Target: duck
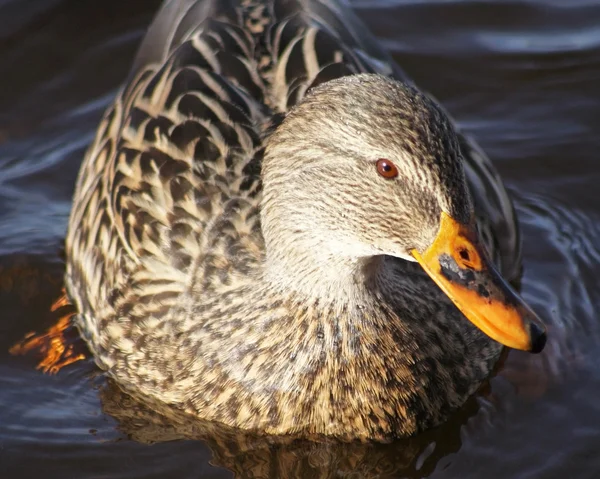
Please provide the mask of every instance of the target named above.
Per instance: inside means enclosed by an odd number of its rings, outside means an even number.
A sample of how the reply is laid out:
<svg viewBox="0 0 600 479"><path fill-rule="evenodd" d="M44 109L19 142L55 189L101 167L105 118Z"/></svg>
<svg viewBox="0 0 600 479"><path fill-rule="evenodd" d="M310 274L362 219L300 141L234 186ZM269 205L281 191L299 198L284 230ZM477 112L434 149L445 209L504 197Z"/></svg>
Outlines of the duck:
<svg viewBox="0 0 600 479"><path fill-rule="evenodd" d="M66 240L66 292L75 309L74 321L100 368L128 394L158 402L198 419L264 435L376 440L412 436L446 421L491 375L505 347L538 353L547 341L544 324L510 284L521 272L520 240L515 210L495 167L476 143L462 132L434 98L418 89L346 4L332 0L166 0L157 13L142 42L128 78L103 117L82 164L76 184Z"/></svg>

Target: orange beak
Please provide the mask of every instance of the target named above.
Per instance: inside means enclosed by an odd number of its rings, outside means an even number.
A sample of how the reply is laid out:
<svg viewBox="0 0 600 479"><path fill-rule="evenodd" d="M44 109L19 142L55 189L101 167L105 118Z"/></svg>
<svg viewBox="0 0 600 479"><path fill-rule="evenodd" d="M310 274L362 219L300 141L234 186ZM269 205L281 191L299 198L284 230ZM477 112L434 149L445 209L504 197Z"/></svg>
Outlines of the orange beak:
<svg viewBox="0 0 600 479"><path fill-rule="evenodd" d="M441 227L434 242L422 255L414 249L411 253L433 280L471 322L490 337L508 347L538 353L543 349L546 341L545 327L537 316L514 290L500 275L489 260L479 242L478 236L473 226L460 224L445 213L442 213Z"/></svg>

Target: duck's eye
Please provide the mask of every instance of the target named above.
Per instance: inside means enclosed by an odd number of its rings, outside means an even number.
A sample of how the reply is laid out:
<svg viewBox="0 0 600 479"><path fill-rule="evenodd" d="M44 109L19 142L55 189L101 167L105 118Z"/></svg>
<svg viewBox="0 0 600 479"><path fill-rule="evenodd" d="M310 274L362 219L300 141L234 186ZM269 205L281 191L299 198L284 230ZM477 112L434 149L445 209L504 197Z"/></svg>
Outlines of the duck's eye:
<svg viewBox="0 0 600 479"><path fill-rule="evenodd" d="M376 163L377 171L380 175L387 179L391 179L398 176L398 170L396 166L390 160L384 159L378 159Z"/></svg>

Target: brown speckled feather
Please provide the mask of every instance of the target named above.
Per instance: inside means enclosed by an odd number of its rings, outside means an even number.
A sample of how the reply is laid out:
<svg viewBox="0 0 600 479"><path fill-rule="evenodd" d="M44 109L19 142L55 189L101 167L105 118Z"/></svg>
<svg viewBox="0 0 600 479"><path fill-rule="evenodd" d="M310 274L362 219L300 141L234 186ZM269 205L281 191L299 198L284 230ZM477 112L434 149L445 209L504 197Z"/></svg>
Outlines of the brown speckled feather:
<svg viewBox="0 0 600 479"><path fill-rule="evenodd" d="M222 0L170 0L162 7L144 40L127 83L105 115L79 174L67 240L67 284L69 296L78 309L77 323L100 365L128 391L151 396L201 417L237 427L275 434L291 433L380 438L412 434L440 422L478 387L496 361L501 348L467 323L416 264L388 257L377 259L379 271L365 286L369 293L358 303L314 301L271 287L260 272L266 256L260 217L262 191L261 168L265 141L287 110L300 102L311 88L337 77L358 73L379 73L408 81L350 10L334 1L270 0L265 2ZM481 229L489 249L507 278L516 278L520 262L518 240L512 206L491 163L477 147L461 135L460 146Z"/></svg>

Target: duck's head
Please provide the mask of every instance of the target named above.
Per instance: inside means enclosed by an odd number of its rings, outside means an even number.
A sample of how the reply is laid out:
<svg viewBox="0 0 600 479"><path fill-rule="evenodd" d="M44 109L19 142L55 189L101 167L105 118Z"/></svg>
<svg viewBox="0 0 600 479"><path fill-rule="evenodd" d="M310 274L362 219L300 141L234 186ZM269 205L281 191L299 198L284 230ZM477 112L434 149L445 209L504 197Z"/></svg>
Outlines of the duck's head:
<svg viewBox="0 0 600 479"><path fill-rule="evenodd" d="M356 75L327 82L312 90L300 104L292 110L268 140L263 167L263 183L262 226L267 248L267 257L270 253L320 259L323 263L351 262L358 259L380 255L387 255L418 262L465 316L490 337L509 347L535 352L541 351L545 342L545 330L540 320L500 275L489 259L480 242L456 133L445 112L430 99L412 87L378 75Z"/></svg>

